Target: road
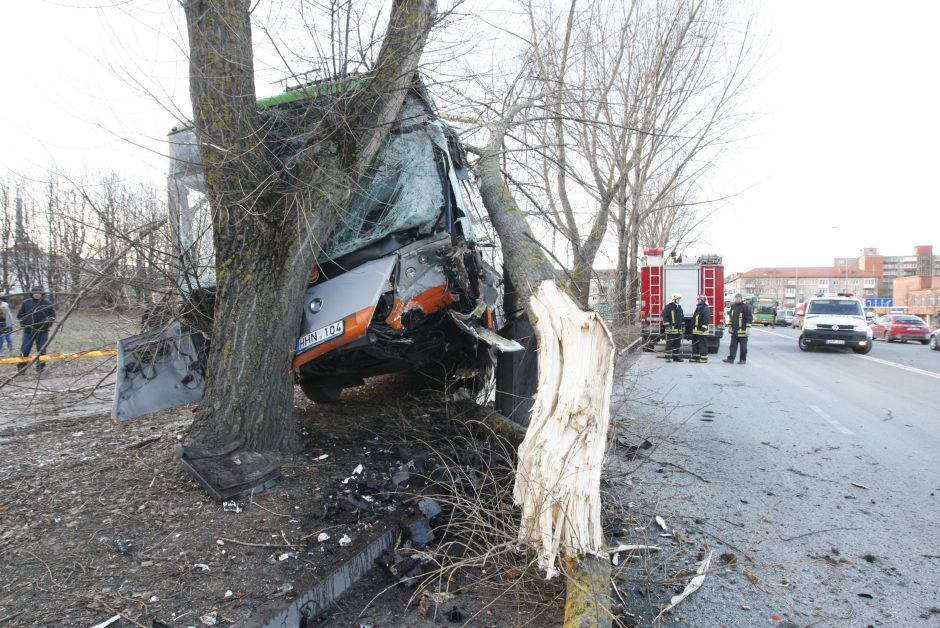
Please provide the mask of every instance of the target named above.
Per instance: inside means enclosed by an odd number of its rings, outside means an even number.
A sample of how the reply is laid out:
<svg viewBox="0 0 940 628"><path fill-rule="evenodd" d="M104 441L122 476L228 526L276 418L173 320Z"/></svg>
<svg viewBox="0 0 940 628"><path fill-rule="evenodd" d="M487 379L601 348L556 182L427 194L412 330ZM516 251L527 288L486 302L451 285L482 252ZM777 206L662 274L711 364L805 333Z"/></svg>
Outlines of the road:
<svg viewBox="0 0 940 628"><path fill-rule="evenodd" d="M702 589L684 601L665 625L704 626L940 626L940 354L916 343L892 344L877 341L868 356L836 349L805 353L797 347L798 330L759 328L752 335L747 365L726 364L727 338L708 364L667 364L660 352L642 354L627 375L639 401L627 409L634 417L658 413L662 430L673 435L656 450L656 460L671 460L690 472L684 482L660 486L672 494L659 513L689 541L714 548L716 559ZM658 409L652 411L648 399L659 397Z"/></svg>

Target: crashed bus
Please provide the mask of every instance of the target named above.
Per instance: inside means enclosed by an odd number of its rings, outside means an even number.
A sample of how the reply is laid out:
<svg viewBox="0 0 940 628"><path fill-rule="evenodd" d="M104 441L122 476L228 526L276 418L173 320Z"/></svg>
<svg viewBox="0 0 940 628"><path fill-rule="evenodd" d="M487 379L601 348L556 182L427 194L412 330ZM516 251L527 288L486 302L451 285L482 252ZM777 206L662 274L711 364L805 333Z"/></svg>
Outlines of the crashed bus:
<svg viewBox="0 0 940 628"><path fill-rule="evenodd" d="M438 363L477 366L495 363L496 352L522 350L522 346L495 333L502 275L483 258L474 228L468 186L468 162L457 134L437 117L427 89L417 81L407 94L399 114L370 167L332 231L308 279L303 310L297 313L297 332L292 365L296 380L308 398L318 402L337 401L343 389L361 384L366 377ZM194 130L188 122L172 129L169 135L168 214L174 269L181 301L151 329L118 343L118 369L112 416L119 422L202 398L215 289L215 252L212 240L212 217ZM361 88L365 77L354 75L343 79L314 82L258 102L263 124L275 127L273 153L300 144L305 122L327 103Z"/></svg>

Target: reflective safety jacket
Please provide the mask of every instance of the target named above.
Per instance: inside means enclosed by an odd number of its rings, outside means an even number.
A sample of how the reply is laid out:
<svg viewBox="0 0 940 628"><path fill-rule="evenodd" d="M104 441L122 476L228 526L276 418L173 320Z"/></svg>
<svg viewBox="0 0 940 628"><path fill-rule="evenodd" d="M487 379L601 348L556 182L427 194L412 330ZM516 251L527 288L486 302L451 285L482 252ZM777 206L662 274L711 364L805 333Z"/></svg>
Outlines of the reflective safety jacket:
<svg viewBox="0 0 940 628"><path fill-rule="evenodd" d="M750 328L753 322L753 316L750 306L746 303L734 303L729 310L729 314L731 334L737 337L743 337L748 336Z"/></svg>
<svg viewBox="0 0 940 628"><path fill-rule="evenodd" d="M677 302L673 301L665 306L662 313L662 320L667 334L675 334L682 333L684 325L684 315L681 307Z"/></svg>
<svg viewBox="0 0 940 628"><path fill-rule="evenodd" d="M709 332L709 325L711 318L711 314L710 307L704 302L698 302L694 311L692 319L692 331L693 335L707 335Z"/></svg>

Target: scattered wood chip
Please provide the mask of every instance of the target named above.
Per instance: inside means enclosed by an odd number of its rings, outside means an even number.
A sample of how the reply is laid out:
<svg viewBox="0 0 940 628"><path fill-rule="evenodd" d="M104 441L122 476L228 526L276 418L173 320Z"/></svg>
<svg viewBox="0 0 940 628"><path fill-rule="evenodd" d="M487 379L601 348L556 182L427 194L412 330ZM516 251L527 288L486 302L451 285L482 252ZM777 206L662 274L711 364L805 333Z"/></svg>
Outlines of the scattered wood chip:
<svg viewBox="0 0 940 628"><path fill-rule="evenodd" d="M871 490L870 489L869 487L858 483L852 482L851 485L855 487L867 490Z"/></svg>
<svg viewBox="0 0 940 628"><path fill-rule="evenodd" d="M661 546L651 545L625 544L621 544L616 546L608 548L608 553L612 554L621 552L630 551L644 550L659 551Z"/></svg>
<svg viewBox="0 0 940 628"><path fill-rule="evenodd" d="M660 516L656 515L655 518L656 523L665 531L668 531L668 528L666 524L664 519Z"/></svg>
<svg viewBox="0 0 940 628"><path fill-rule="evenodd" d="M681 593L671 598L669 603L657 616L654 620L654 625L658 622L664 614L674 608L686 598L700 588L705 579L706 574L713 556L713 551L709 551L704 560L699 565L696 571L696 575L692 578Z"/></svg>

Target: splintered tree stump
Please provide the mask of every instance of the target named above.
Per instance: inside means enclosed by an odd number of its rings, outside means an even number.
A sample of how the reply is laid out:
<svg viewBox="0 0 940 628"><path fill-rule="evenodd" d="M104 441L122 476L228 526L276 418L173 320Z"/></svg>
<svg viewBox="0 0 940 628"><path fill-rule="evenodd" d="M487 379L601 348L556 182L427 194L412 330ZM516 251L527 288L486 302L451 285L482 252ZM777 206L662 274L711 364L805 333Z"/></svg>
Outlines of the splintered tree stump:
<svg viewBox="0 0 940 628"><path fill-rule="evenodd" d="M600 479L609 422L609 405L612 389L615 346L610 333L597 313L582 311L575 302L552 281L543 281L532 294L530 306L538 336L539 375L537 392L528 429L519 450L514 499L522 511L519 538L538 551L540 563L552 576L558 556L606 555L601 519Z"/></svg>

